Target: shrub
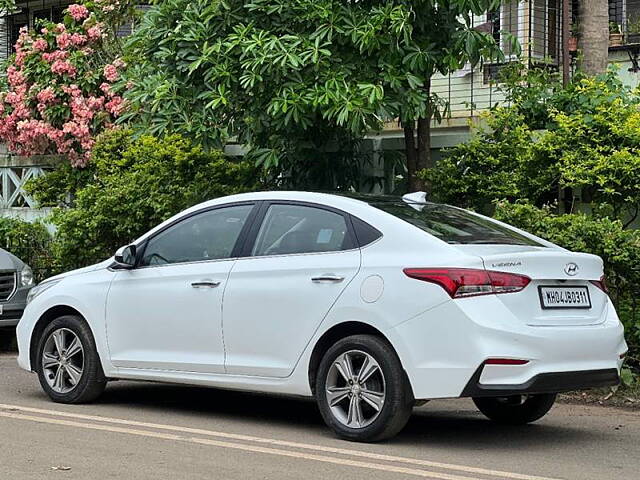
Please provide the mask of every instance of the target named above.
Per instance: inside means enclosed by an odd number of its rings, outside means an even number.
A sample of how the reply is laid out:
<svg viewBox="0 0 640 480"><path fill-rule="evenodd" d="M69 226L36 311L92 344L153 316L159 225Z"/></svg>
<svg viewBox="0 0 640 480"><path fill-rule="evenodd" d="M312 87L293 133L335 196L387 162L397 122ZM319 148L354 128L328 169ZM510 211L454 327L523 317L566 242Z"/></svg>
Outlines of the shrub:
<svg viewBox="0 0 640 480"><path fill-rule="evenodd" d="M524 199L535 204L540 205L555 198L558 180L558 167L551 160L549 156L536 150L533 139L538 135L527 124L523 116L513 108L504 108L493 111L490 115L485 116L487 127L482 129L468 141L449 150L438 163L436 168L424 170L420 176L431 185L434 199L438 201L476 210L491 213L494 200L506 199L514 201Z"/></svg>
<svg viewBox="0 0 640 480"><path fill-rule="evenodd" d="M200 202L217 197L255 189L258 183L255 168L245 162L232 162L227 160L220 151L205 152L181 136L173 135L162 138L147 136L135 138L126 130L113 130L100 136L93 151L92 160L88 170L79 171L64 167L52 174L41 177L30 184L29 189L42 205L57 206L51 219L57 230L54 252L66 269L94 263L111 256L117 248L131 241L154 226L184 209ZM72 191L72 198L68 199L67 191Z"/></svg>
<svg viewBox="0 0 640 480"><path fill-rule="evenodd" d="M487 118L487 126L468 142L449 150L437 168L425 171L421 174L432 186L434 196L437 200L490 212L493 200L525 200L540 207L557 200L560 191L568 187L589 201L594 211L611 215L629 225L640 213L640 112L638 95L611 78L611 74L595 78L579 78L566 89L550 89L533 88L529 94L511 93L514 105L495 109ZM536 126L546 126L545 131L533 130ZM538 103L529 97L537 94Z"/></svg>
<svg viewBox="0 0 640 480"><path fill-rule="evenodd" d="M41 279L47 276L55 269L54 262L50 252L51 240L51 236L45 225L40 222L28 222L16 218L0 217L0 247L6 250L19 258L33 269L37 279Z"/></svg>

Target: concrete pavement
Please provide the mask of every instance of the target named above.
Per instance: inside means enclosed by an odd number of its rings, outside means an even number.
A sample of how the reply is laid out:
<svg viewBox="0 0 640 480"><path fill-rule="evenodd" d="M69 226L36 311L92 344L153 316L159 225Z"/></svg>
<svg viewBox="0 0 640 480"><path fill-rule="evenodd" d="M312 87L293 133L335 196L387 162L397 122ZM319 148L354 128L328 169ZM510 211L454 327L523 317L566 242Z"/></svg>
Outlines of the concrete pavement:
<svg viewBox="0 0 640 480"><path fill-rule="evenodd" d="M36 376L18 369L13 352L0 354L0 479L165 479L318 479L331 478L372 479L429 478L446 480L493 479L539 480L543 478L591 480L640 478L640 413L612 408L559 404L540 422L524 427L499 427L482 418L469 400L434 401L416 410L406 429L397 438L382 444L355 444L334 438L321 419L313 401L231 392L213 389L135 382L112 382L99 402L89 405L70 406L51 403L41 391Z"/></svg>

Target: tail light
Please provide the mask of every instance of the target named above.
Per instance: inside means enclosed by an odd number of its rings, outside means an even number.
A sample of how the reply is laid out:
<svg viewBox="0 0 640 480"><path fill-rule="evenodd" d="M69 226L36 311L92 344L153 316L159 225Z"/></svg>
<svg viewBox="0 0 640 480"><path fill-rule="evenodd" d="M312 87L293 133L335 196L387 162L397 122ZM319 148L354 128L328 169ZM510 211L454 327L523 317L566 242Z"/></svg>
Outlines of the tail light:
<svg viewBox="0 0 640 480"><path fill-rule="evenodd" d="M452 298L457 298L491 294L497 294L518 292L524 289L531 281L529 277L522 275L478 269L454 268L404 268L404 272L408 277L440 285Z"/></svg>
<svg viewBox="0 0 640 480"><path fill-rule="evenodd" d="M599 280L591 280L590 283L591 283L600 289L605 293L608 294L608 288L606 282L606 276L604 275L603 274Z"/></svg>
<svg viewBox="0 0 640 480"><path fill-rule="evenodd" d="M484 364L487 365L525 365L529 363L529 360L522 359L506 358L490 358L485 360Z"/></svg>

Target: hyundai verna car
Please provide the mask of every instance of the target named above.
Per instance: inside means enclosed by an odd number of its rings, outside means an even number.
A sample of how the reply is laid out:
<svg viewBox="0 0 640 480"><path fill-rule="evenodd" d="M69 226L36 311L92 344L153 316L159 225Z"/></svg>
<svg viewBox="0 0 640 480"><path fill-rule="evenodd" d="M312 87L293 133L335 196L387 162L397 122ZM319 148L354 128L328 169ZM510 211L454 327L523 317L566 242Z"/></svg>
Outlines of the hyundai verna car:
<svg viewBox="0 0 640 480"><path fill-rule="evenodd" d="M76 403L95 400L111 379L139 379L315 397L324 420L341 437L362 442L390 438L404 427L416 403L435 398L472 397L480 411L494 421L521 424L537 420L549 411L558 392L617 384L626 346L621 325L605 289L602 259L591 254L573 253L540 238L484 216L453 207L426 202L419 193L400 198L364 197L360 199L306 192L262 192L220 198L190 208L159 225L102 263L54 277L35 287L18 328L20 366L37 373L43 389L55 402Z"/></svg>

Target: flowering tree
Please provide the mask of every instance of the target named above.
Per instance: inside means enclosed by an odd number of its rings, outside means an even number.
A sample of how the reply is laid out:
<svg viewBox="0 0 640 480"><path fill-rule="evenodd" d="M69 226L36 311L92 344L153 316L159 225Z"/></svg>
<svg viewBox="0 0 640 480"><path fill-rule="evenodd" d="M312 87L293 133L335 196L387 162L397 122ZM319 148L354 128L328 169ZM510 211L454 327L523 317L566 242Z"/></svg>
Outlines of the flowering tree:
<svg viewBox="0 0 640 480"><path fill-rule="evenodd" d="M7 64L6 77L0 80L0 141L6 142L11 150L22 155L51 154L66 154L73 166L80 167L86 165L97 133L111 127L124 108L123 98L113 91L112 84L118 80L124 62L105 49L109 29L101 16L103 8L111 4L103 0L104 5L91 4L91 10L84 5L74 4L68 7L63 23L42 22L35 33L22 29L16 45L16 51Z"/></svg>

